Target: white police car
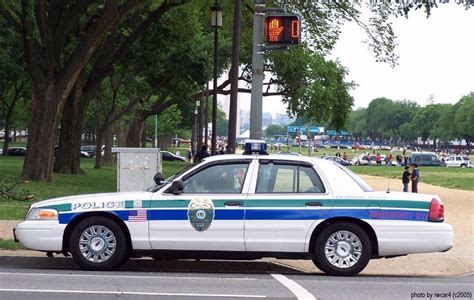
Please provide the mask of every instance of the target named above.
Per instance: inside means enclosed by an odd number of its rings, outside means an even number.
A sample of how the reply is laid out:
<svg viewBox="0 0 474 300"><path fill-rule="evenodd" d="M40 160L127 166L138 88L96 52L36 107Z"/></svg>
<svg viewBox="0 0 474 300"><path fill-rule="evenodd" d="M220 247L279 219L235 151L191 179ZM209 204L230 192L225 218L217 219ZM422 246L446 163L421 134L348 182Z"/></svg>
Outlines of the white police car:
<svg viewBox="0 0 474 300"><path fill-rule="evenodd" d="M322 159L293 156L271 155L222 155L207 158L195 165L189 167L165 182L160 174L154 178L158 185L150 192L98 194L67 197L32 204L25 221L15 227L15 238L26 248L48 252L59 252L72 256L78 265L87 270L107 270L117 268L131 257L144 256L175 258L225 258L254 259L264 257L311 259L320 270L333 275L355 275L364 269L371 258L392 257L415 253L440 252L449 250L453 245L453 228L443 222L444 216L443 205L438 196L393 192L375 192L354 173L337 163ZM264 148L254 145L247 148L247 153Z"/></svg>

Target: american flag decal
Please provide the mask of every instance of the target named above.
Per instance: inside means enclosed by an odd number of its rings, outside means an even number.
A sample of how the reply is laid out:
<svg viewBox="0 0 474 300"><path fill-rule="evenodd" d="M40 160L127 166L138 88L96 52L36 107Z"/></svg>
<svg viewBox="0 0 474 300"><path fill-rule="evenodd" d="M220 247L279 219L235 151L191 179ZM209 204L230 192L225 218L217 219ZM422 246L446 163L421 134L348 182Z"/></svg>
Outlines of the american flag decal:
<svg viewBox="0 0 474 300"><path fill-rule="evenodd" d="M130 211L129 212L129 216L128 221L131 222L143 222L147 221L147 211L145 210L132 210Z"/></svg>

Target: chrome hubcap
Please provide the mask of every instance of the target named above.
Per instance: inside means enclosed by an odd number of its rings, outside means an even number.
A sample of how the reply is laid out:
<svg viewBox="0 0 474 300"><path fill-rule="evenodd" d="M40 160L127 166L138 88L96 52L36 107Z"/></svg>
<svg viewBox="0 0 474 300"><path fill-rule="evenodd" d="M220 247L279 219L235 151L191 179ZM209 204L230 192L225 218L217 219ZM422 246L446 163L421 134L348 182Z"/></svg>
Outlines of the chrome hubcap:
<svg viewBox="0 0 474 300"><path fill-rule="evenodd" d="M91 262L97 263L101 263L106 261L110 259L115 252L116 248L116 240L115 236L111 230L106 227L99 225L95 225L90 227L89 227L83 231L80 237L79 244L80 251L84 258Z"/></svg>
<svg viewBox="0 0 474 300"><path fill-rule="evenodd" d="M362 245L360 239L356 235L351 232L345 230L341 230L334 233L328 238L325 244L325 254L326 258L330 264L338 268L348 268L354 266L359 260L362 254Z"/></svg>

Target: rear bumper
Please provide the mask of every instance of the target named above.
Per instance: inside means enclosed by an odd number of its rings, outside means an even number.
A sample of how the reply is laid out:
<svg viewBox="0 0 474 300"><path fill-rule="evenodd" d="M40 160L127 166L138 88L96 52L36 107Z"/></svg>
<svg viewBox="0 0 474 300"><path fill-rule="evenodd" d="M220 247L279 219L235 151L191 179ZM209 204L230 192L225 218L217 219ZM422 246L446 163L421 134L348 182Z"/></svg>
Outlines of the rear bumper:
<svg viewBox="0 0 474 300"><path fill-rule="evenodd" d="M382 222L375 225L374 229L377 235L379 246L379 256L391 256L420 253L445 252L452 248L454 243L454 234L452 226L444 223L422 222L414 221L416 222L397 222L398 224L392 222L383 224Z"/></svg>

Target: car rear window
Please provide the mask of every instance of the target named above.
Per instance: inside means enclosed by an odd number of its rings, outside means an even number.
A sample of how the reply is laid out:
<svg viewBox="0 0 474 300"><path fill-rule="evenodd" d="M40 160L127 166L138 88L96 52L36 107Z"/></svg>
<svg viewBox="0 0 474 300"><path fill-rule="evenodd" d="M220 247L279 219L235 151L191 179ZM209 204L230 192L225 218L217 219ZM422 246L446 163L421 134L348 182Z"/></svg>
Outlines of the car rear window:
<svg viewBox="0 0 474 300"><path fill-rule="evenodd" d="M373 189L361 178L356 174L349 169L342 165L337 163L334 163L337 167L341 169L350 177L355 181L364 192L373 192Z"/></svg>

